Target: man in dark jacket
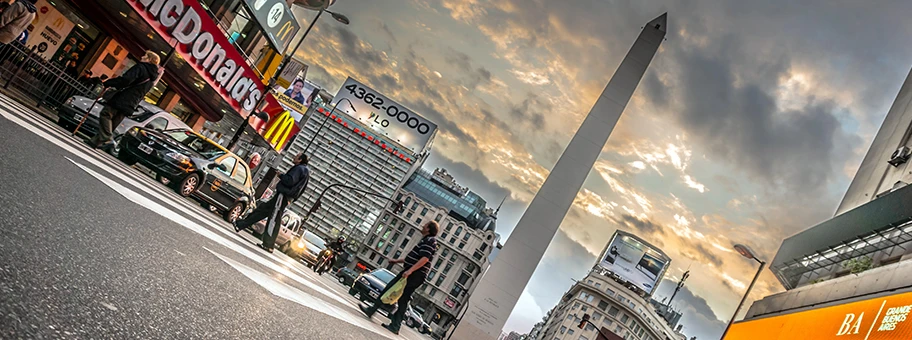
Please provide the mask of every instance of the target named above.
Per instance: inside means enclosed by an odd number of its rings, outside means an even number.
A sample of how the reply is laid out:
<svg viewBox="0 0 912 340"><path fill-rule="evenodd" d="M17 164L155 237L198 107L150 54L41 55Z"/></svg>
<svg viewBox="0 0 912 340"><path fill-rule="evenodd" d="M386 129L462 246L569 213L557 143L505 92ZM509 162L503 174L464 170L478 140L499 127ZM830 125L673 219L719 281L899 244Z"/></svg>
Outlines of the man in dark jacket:
<svg viewBox="0 0 912 340"><path fill-rule="evenodd" d="M125 117L132 115L140 101L144 98L146 93L150 91L161 75L161 70L159 66L160 58L155 52L146 51L140 62L132 67L119 77L113 78L104 82L104 86L110 88L116 88L116 93L107 100L99 118L99 131L92 139L86 142L93 148L97 148L111 141L113 128L119 125Z"/></svg>
<svg viewBox="0 0 912 340"><path fill-rule="evenodd" d="M268 218L264 232L262 242L259 246L265 250L271 253L273 250L275 242L281 227L280 219L290 201L298 198L307 186L310 175L309 169L307 166L308 158L305 154L301 153L294 160L295 165L284 174L279 175L279 182L276 187L276 192L270 200L257 206L255 210L243 219L238 220L233 223L236 232L247 229L264 218Z"/></svg>
<svg viewBox="0 0 912 340"><path fill-rule="evenodd" d="M0 43L4 44L8 44L18 39L23 31L29 26L36 16L37 9L34 4L36 0L19 0L14 2L4 9L0 15Z"/></svg>

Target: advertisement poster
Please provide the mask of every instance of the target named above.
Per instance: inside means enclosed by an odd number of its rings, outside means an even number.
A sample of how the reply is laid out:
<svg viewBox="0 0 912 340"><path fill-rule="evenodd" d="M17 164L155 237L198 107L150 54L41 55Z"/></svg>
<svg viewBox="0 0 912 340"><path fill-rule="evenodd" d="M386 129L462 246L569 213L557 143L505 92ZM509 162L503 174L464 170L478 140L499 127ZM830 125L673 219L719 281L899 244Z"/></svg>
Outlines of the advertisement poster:
<svg viewBox="0 0 912 340"><path fill-rule="evenodd" d="M255 20L267 35L268 40L277 51L283 51L300 28L298 23L286 1L282 0L246 0L245 4L251 11Z"/></svg>
<svg viewBox="0 0 912 340"><path fill-rule="evenodd" d="M64 41L76 25L68 19L46 0L39 0L34 4L38 10L35 18L30 26L29 38L27 42L27 47L37 46L36 51L44 58L48 60L52 60L55 54L61 47L64 43Z"/></svg>
<svg viewBox="0 0 912 340"><path fill-rule="evenodd" d="M74 75L76 67L87 54L87 48L90 44L89 39L82 33L74 29L70 33L63 41L62 45L54 55L52 60L59 65L63 66L66 72Z"/></svg>
<svg viewBox="0 0 912 340"><path fill-rule="evenodd" d="M436 133L437 125L431 122L405 107L361 83L349 77L333 99L332 105L342 102L337 111L342 111L368 125L375 132L396 141L401 145L413 152L423 151Z"/></svg>
<svg viewBox="0 0 912 340"><path fill-rule="evenodd" d="M624 233L616 233L601 259L599 265L638 287L651 294L662 277L670 261L662 252Z"/></svg>

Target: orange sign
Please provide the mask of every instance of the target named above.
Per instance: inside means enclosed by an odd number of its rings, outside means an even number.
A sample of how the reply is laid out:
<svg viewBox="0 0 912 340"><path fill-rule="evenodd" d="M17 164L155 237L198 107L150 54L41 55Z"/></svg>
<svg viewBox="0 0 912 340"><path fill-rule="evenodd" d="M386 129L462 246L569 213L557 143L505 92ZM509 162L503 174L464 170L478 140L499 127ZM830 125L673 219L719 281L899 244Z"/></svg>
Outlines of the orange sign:
<svg viewBox="0 0 912 340"><path fill-rule="evenodd" d="M912 292L872 299L778 316L740 322L733 325L724 340L748 340L763 339L767 340L782 339L823 340L867 340L912 339L912 321L907 321L912 307Z"/></svg>

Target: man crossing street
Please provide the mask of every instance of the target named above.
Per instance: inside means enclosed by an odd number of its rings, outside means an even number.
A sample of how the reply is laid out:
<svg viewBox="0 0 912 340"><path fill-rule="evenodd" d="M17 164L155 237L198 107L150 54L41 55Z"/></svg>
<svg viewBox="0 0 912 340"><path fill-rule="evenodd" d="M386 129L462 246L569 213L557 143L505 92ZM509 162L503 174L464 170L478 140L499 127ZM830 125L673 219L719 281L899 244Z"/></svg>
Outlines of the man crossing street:
<svg viewBox="0 0 912 340"><path fill-rule="evenodd" d="M272 253L281 225L281 219L288 204L292 200L298 199L305 189L309 181L310 173L308 166L308 158L305 154L301 153L294 160L294 165L287 173L279 175L279 182L276 187L276 192L270 200L256 207L256 209L243 219L238 220L233 223L236 233L244 230L263 219L268 218L266 226L262 238L262 242L259 246L268 252Z"/></svg>
<svg viewBox="0 0 912 340"><path fill-rule="evenodd" d="M437 250L436 236L439 230L439 225L433 221L428 221L421 230L423 237L416 246L414 246L404 259L394 259L388 262L393 263L404 263L404 269L393 279L387 285L374 301L372 306L368 307L362 305L358 306L369 318L383 305L381 298L394 284L402 278L406 278L406 285L402 294L397 303L397 308L395 312L390 318L390 323L382 325L395 334L399 333L400 328L413 293L424 283L431 266L431 261Z"/></svg>

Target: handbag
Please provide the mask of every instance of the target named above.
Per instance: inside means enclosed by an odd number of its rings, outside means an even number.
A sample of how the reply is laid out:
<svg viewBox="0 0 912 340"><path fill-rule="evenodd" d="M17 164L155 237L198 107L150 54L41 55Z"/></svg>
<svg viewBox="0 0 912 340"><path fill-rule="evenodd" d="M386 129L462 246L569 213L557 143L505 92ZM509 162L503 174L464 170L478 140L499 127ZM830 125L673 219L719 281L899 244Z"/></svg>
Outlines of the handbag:
<svg viewBox="0 0 912 340"><path fill-rule="evenodd" d="M381 297L381 302L385 304L390 305L396 303L403 294L406 285L407 279L405 278L401 278L388 290Z"/></svg>
<svg viewBox="0 0 912 340"><path fill-rule="evenodd" d="M130 89L146 83L150 81L153 78L148 78L138 83L130 85L120 89L118 89L111 91L104 91L101 99L103 102L107 102L111 99L117 94L128 89Z"/></svg>

